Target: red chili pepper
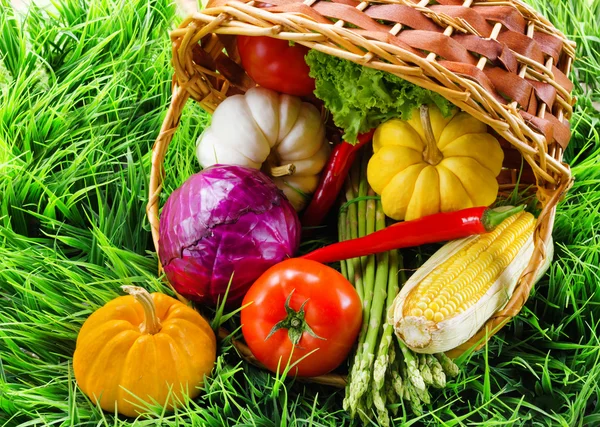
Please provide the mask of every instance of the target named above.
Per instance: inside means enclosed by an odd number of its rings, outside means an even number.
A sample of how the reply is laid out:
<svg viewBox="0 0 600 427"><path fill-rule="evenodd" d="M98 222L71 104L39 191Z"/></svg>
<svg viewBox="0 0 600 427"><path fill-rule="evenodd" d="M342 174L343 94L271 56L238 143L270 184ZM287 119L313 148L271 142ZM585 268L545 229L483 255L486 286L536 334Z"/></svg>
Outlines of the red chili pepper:
<svg viewBox="0 0 600 427"><path fill-rule="evenodd" d="M497 211L484 207L475 207L453 212L429 215L415 220L400 222L366 236L332 244L311 252L301 257L323 263L329 263L378 253L392 250L452 240L478 234L490 232L505 219L523 210L525 206L521 206L501 211Z"/></svg>
<svg viewBox="0 0 600 427"><path fill-rule="evenodd" d="M333 205L343 185L348 172L356 157L358 149L363 146L371 140L374 133L374 129L366 133L358 135L358 141L356 145L345 142L336 145L333 149L328 162L321 175L317 189L314 193L311 201L304 213L302 219L302 226L309 227L321 225L323 220Z"/></svg>

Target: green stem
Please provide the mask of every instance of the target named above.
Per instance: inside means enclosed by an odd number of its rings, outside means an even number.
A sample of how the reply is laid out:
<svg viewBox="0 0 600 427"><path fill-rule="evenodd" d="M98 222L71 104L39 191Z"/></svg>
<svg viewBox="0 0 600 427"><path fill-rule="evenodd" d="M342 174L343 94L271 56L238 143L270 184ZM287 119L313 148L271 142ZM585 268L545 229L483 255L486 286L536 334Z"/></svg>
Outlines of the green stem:
<svg viewBox="0 0 600 427"><path fill-rule="evenodd" d="M346 210L342 210L339 214L338 221L338 239L340 242L346 240L346 220L347 214ZM346 261L341 261L340 263L341 271L342 275L347 279L351 281L348 274L348 267Z"/></svg>
<svg viewBox="0 0 600 427"><path fill-rule="evenodd" d="M369 157L363 154L360 158L360 170L358 192L358 216L359 220L358 229L358 234L360 238L366 235L366 208L367 200L364 198L367 194L367 188L369 187L366 174ZM363 257L363 258L366 263L366 257Z"/></svg>
<svg viewBox="0 0 600 427"><path fill-rule="evenodd" d="M489 209L485 210L482 216L481 221L484 227L488 232L492 231L506 219L524 210L526 205L519 205L521 206L514 207L510 209L502 210Z"/></svg>
<svg viewBox="0 0 600 427"><path fill-rule="evenodd" d="M325 338L320 337L313 332L310 326L305 319L305 305L309 300L307 299L302 303L298 311L294 310L290 305L290 302L295 289L293 289L286 299L284 307L287 314L286 317L275 324L265 339L266 342L275 332L281 329L286 329L288 332L288 337L294 346L298 345L304 333L306 333L312 337L317 339L326 340Z"/></svg>
<svg viewBox="0 0 600 427"><path fill-rule="evenodd" d="M393 345L390 349L390 345L393 341L393 334L394 330L393 325L387 323L387 312L391 306L398 292L399 286L398 287L399 255L397 250L389 251L390 263L387 292L386 309L383 315L383 319L385 326L380 342L374 367L373 377L376 389L383 387L385 373L390 363L390 351L393 350Z"/></svg>
<svg viewBox="0 0 600 427"><path fill-rule="evenodd" d="M364 296L362 274L360 267L360 261L357 257L352 259L348 260L348 270L353 272L352 273L350 281L354 285L362 302ZM351 203L348 207L347 218L347 231L346 236L349 238L358 238L358 226L357 207L355 203ZM355 198L356 194L354 191L352 181L352 170L351 175L346 181L346 196L347 200L351 200Z"/></svg>
<svg viewBox="0 0 600 427"><path fill-rule="evenodd" d="M377 346L380 330L382 314L386 300L389 265L389 253L385 252L377 255L377 266L374 287L374 295L373 302L369 311L363 313L363 329L359 338L359 348L358 348L351 374L352 378L349 388L349 402L358 402L369 389L374 361L374 353ZM381 210L381 202L378 201L378 210ZM385 224L385 217L383 216L383 224Z"/></svg>

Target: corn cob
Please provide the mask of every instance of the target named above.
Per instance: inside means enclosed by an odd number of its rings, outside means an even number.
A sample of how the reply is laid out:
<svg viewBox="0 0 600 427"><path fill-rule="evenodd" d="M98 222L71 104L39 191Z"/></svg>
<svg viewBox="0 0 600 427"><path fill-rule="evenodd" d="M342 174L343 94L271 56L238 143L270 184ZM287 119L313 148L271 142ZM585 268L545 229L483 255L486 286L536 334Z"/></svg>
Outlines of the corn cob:
<svg viewBox="0 0 600 427"><path fill-rule="evenodd" d="M533 236L536 220L530 213L522 212L506 219L492 232L450 242L434 254L405 284L389 312L389 320L394 326L396 334L413 351L421 353L435 353L448 351L464 343L478 331L491 316L508 302L520 277L527 266L534 250ZM538 279L545 272L552 256L551 241L545 264L538 274Z"/></svg>

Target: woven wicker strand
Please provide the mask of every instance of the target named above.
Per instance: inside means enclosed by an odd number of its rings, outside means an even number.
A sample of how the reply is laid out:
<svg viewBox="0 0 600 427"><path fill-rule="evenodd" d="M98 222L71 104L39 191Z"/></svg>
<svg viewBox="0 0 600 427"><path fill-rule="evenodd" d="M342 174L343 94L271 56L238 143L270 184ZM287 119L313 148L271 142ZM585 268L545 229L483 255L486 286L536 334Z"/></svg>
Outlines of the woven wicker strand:
<svg viewBox="0 0 600 427"><path fill-rule="evenodd" d="M473 348L479 349L512 318L518 314L529 296L537 272L545 259L553 228L556 206L573 183L569 167L561 159L570 138L568 125L574 102L571 95L572 85L568 78L575 55L575 43L569 40L546 19L520 0L439 0L432 6L429 0L396 0L360 1L352 0L269 0L269 4L252 1L211 0L204 11L191 14L171 33L174 74L172 100L153 149L149 199L147 207L155 248L159 248L159 198L162 188L164 158L188 99L192 99L211 114L227 96L243 93L255 84L240 65L235 39L237 35L266 36L295 42L316 50L366 66L388 72L426 89L439 93L455 105L489 126L502 141L505 152L505 167L499 178L501 193L508 193L515 187L535 186L542 210L535 228L535 251L508 304L492 316L483 328L465 344L448 353L453 357ZM345 376L331 374L309 380L313 382L341 387L345 386ZM255 365L260 366L244 343L233 340L241 356ZM529 168L518 175L522 158Z"/></svg>

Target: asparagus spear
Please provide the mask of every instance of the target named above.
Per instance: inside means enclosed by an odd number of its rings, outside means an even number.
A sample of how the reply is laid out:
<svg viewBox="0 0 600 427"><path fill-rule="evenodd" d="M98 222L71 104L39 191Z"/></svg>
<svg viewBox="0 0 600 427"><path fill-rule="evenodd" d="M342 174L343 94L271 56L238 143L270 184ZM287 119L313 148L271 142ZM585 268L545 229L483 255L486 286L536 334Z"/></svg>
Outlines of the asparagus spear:
<svg viewBox="0 0 600 427"><path fill-rule="evenodd" d="M393 325L385 322L384 330L382 335L375 362L373 377L377 390L383 386L385 372L390 362L390 353L393 349L393 346L390 346L393 341ZM400 268L401 259L397 251L390 251L390 265L388 281L386 309L383 315L385 321L387 312L392 305L394 299L398 292L398 272Z"/></svg>
<svg viewBox="0 0 600 427"><path fill-rule="evenodd" d="M425 354L421 354L417 357L419 357L419 367L425 384L427 385L431 385L433 384L433 380L432 373L429 366L427 365L426 360L426 356Z"/></svg>
<svg viewBox="0 0 600 427"><path fill-rule="evenodd" d="M434 355L438 360L447 376L453 378L459 375L460 370L458 366L444 353L439 353Z"/></svg>
<svg viewBox="0 0 600 427"><path fill-rule="evenodd" d="M374 287L374 292L373 301L369 311L363 314L363 327L366 323L366 335L362 342L359 336L359 357L355 359L353 370L353 380L349 385L350 402L355 402L359 400L368 389L368 384L371 377L375 351L380 330L382 314L386 300L389 271L389 253L385 252L377 255L377 266ZM385 228L385 218L380 201L378 200L376 214L376 228L381 229Z"/></svg>
<svg viewBox="0 0 600 427"><path fill-rule="evenodd" d="M361 300L364 298L363 288L362 273L360 265L360 261L358 258L354 258L348 261L348 270L353 272L354 274L349 277L350 282L354 285ZM357 207L355 203L350 203L347 208L347 231L346 236L350 239L358 237L358 222ZM354 200L355 194L352 185L351 180L347 178L346 183L346 197L348 201Z"/></svg>
<svg viewBox="0 0 600 427"><path fill-rule="evenodd" d="M407 348L403 342L399 339L397 339L398 344L403 354L405 360L407 371L407 377L414 386L417 389L424 392L426 388L422 375L419 369L417 360L411 350Z"/></svg>
<svg viewBox="0 0 600 427"><path fill-rule="evenodd" d="M339 215L338 224L338 240L343 241L347 239L346 234L346 219L347 215L346 210L342 210ZM349 277L348 270L348 265L346 261L340 262L341 272L343 276L347 278Z"/></svg>

